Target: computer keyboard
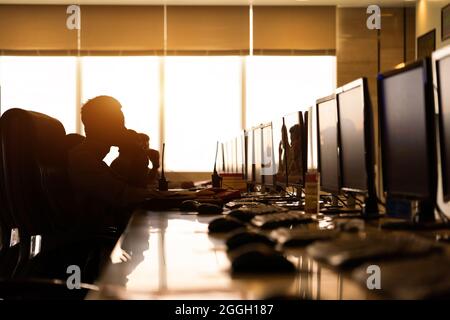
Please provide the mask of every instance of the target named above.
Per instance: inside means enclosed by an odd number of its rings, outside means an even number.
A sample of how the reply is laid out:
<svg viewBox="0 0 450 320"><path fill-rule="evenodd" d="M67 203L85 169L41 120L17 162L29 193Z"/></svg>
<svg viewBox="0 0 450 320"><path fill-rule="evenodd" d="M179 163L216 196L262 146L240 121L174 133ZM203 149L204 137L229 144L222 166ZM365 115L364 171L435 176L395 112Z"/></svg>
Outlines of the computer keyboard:
<svg viewBox="0 0 450 320"><path fill-rule="evenodd" d="M340 230L331 230L311 229L304 225L302 225L294 229L282 228L275 230L270 233L271 238L278 240L276 241L284 246L282 247L300 247L308 245L316 241L332 240L338 236Z"/></svg>
<svg viewBox="0 0 450 320"><path fill-rule="evenodd" d="M275 229L279 227L291 226L295 225L311 223L314 222L312 216L307 214L303 211L290 211L286 212L280 212L271 214L257 215L250 221L252 225L262 229Z"/></svg>
<svg viewBox="0 0 450 320"><path fill-rule="evenodd" d="M379 233L369 235L364 238L360 238L356 236L344 238L339 238L333 241L321 242L314 243L307 247L307 253L313 258L324 262L335 267L342 267L353 266L364 262L387 259L410 257L424 255L434 252L439 251L441 247L426 239L408 234L380 234Z"/></svg>
<svg viewBox="0 0 450 320"><path fill-rule="evenodd" d="M273 205L268 205L253 203L255 204L248 204L247 204L238 209L232 210L228 214L229 216L244 222L248 222L252 220L256 216L269 214L276 213L287 212L288 209Z"/></svg>
<svg viewBox="0 0 450 320"><path fill-rule="evenodd" d="M361 213L361 209L354 208L340 207L324 207L320 209L320 213L325 214L333 215L344 214L359 214Z"/></svg>

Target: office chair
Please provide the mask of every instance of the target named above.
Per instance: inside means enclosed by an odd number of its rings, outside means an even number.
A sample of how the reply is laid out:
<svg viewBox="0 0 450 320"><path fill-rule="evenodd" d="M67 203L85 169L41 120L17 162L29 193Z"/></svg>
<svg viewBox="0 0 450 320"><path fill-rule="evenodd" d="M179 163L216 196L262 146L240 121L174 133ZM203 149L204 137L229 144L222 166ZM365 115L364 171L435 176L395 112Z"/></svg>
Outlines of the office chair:
<svg viewBox="0 0 450 320"><path fill-rule="evenodd" d="M43 114L19 109L10 109L4 113L0 120L1 192L4 199L2 209L2 217L7 216L3 214L3 207L7 208L20 232L19 255L18 262L12 276L16 279L27 279L37 277L43 279L55 278L66 279L67 266L74 264L84 268L97 242L93 239L93 235L85 234L77 224L77 210L67 174L67 154L65 129L59 121ZM86 271L81 273L93 281L95 276Z"/></svg>
<svg viewBox="0 0 450 320"><path fill-rule="evenodd" d="M4 185L2 160L0 163L0 278L7 279L13 275L19 260L20 250L19 246L20 238L19 229L18 231L17 225L12 216L6 201ZM2 154L1 149L2 147L0 143L0 155Z"/></svg>

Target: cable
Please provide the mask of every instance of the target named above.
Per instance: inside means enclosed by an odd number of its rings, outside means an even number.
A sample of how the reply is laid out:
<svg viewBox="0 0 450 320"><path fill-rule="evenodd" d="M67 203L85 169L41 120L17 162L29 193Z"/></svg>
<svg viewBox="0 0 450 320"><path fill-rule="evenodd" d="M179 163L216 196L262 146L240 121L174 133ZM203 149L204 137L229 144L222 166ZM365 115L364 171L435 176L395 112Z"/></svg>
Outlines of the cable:
<svg viewBox="0 0 450 320"><path fill-rule="evenodd" d="M436 204L436 208L439 216L443 222L444 224L448 224L449 223L449 219L441 208L437 202Z"/></svg>
<svg viewBox="0 0 450 320"><path fill-rule="evenodd" d="M383 207L386 208L386 204L384 203L377 197L376 200L377 198L377 203Z"/></svg>
<svg viewBox="0 0 450 320"><path fill-rule="evenodd" d="M337 198L338 202L339 202L345 207L347 207L347 204L341 200L339 196L338 195L334 196Z"/></svg>
<svg viewBox="0 0 450 320"><path fill-rule="evenodd" d="M362 201L356 197L353 197L352 195L352 197L357 205L362 209L364 206L364 202ZM346 198L347 201L350 197L350 196L351 195L346 194L342 195Z"/></svg>

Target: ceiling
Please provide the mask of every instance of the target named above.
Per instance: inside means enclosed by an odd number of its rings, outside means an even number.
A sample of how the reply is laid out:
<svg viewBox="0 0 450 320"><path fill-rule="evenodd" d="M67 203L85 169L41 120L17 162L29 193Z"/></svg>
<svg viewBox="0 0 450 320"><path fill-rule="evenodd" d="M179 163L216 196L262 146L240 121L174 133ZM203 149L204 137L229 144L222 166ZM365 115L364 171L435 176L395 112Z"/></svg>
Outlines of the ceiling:
<svg viewBox="0 0 450 320"><path fill-rule="evenodd" d="M350 6L361 7L373 4L379 4L385 6L411 6L415 5L416 0L55 0L0 0L0 4L85 4L109 4L115 5L119 4L136 5L159 5L163 4L172 5L247 5L251 3L255 5L325 5Z"/></svg>

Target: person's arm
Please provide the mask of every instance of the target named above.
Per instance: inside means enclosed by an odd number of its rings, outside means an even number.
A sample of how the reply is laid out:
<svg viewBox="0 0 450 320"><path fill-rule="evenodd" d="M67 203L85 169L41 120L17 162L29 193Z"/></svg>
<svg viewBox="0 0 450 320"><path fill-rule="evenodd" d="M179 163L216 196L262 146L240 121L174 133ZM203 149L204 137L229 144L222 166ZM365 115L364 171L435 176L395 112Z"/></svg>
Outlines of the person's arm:
<svg viewBox="0 0 450 320"><path fill-rule="evenodd" d="M91 158L85 154L70 156L69 163L71 181L77 189L93 195L96 198L110 205L117 207L121 207L141 202L153 196L158 196L155 193L146 189L133 187L128 185L115 176L111 169L103 162Z"/></svg>

